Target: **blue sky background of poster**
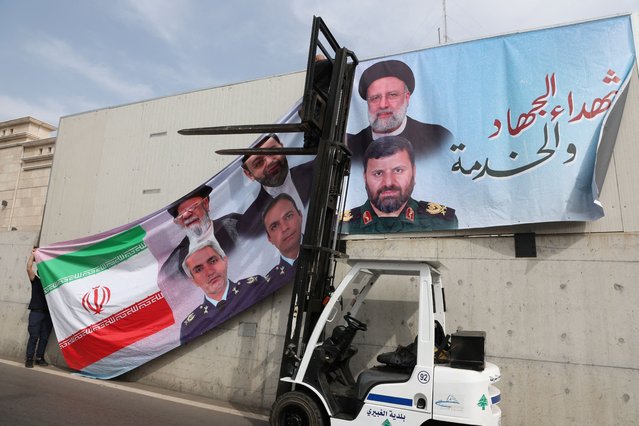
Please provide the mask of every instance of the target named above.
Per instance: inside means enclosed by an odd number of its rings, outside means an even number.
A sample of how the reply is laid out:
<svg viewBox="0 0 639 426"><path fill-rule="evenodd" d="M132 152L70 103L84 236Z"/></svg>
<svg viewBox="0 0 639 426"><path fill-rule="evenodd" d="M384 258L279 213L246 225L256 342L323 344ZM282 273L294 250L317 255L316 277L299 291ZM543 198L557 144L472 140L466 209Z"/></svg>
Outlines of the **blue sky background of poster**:
<svg viewBox="0 0 639 426"><path fill-rule="evenodd" d="M629 75L635 56L629 17L619 17L556 28L468 42L389 57L406 62L416 74L416 85L407 114L420 121L442 125L453 133L456 145L465 144L465 150L453 152L447 146L434 157L418 160L417 181L413 198L441 203L456 209L461 229L522 223L573 220L594 220L602 213L592 202L591 190L592 170L598 132L605 114L571 123L567 103L568 96L571 91L574 107L572 117L577 116L584 101L590 110L594 98L603 98L612 90L619 89L622 83L607 85L601 82L611 68L622 81ZM450 170L458 159L467 171L477 161L484 165L487 158L493 170L512 170L543 158L537 151L544 145L544 125L547 125L549 147L556 153L534 168L507 178L495 178L487 175L473 180L480 170L467 175ZM546 93L546 77L555 74L556 93L547 97L546 117L538 115L535 122L515 136L508 134L507 113L509 108L513 127L520 114L529 112L533 101ZM361 205L366 200L360 164L353 164L347 205L349 209ZM367 126L366 103L358 96L352 96L348 133L355 133ZM563 106L564 112L552 121L549 113L556 106ZM356 83L363 71L376 60L360 64L356 77ZM488 139L496 130L494 119L502 123L500 136ZM555 127L558 123L559 145L556 149ZM566 151L570 143L574 145L573 154ZM514 150L518 155L514 160L509 157ZM563 163L574 156L573 162Z"/></svg>

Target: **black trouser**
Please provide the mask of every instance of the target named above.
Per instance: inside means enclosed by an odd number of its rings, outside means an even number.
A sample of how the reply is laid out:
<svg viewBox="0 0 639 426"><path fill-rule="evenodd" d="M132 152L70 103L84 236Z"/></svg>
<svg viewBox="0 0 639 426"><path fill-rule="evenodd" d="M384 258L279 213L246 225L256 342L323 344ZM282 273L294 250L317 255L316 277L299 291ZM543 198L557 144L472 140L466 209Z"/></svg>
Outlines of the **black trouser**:
<svg viewBox="0 0 639 426"><path fill-rule="evenodd" d="M49 313L42 310L34 310L36 309L30 311L28 321L28 330L29 336L26 355L27 359L33 359L35 355L41 359L44 355L49 336L53 327Z"/></svg>

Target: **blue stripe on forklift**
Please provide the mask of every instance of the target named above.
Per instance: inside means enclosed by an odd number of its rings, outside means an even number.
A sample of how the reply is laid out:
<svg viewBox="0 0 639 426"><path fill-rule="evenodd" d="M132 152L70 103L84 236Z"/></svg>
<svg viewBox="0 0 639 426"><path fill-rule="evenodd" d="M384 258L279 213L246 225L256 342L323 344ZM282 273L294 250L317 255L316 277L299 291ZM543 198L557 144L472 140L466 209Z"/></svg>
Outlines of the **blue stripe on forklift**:
<svg viewBox="0 0 639 426"><path fill-rule="evenodd" d="M367 400L374 401L390 403L398 405L402 405L412 407L412 399L395 397L385 395L377 394L369 394Z"/></svg>
<svg viewBox="0 0 639 426"><path fill-rule="evenodd" d="M501 400L501 394L497 394L497 395L491 397L491 402L492 404L496 404L500 402Z"/></svg>

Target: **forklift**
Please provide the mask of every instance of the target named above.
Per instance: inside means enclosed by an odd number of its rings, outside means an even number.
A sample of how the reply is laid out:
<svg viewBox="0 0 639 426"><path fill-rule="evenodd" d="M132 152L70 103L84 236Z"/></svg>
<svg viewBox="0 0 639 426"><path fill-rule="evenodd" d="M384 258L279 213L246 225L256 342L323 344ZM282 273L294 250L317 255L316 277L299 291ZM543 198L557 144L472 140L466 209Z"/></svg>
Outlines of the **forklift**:
<svg viewBox="0 0 639 426"><path fill-rule="evenodd" d="M499 425L501 421L500 392L494 385L500 378L499 367L484 361L485 332L457 332L447 337L445 330L445 307L442 281L435 263L396 261L350 261L350 270L338 287L334 286L337 264L348 259L339 236L340 214L344 209L351 154L345 142L347 121L354 76L358 60L353 52L339 45L320 17L314 16L299 123L243 125L183 129L178 132L184 135L259 134L296 132L305 134L303 147L224 149L215 152L225 155L315 155L313 182L307 221L296 270L283 349L276 399L271 409L270 425L314 426L352 424L389 426L393 425L450 424ZM417 292L413 301L418 320L413 343L377 356L380 365L367 366L354 378L350 365L358 351L354 341L369 328L360 316L367 306L366 297L374 293L388 275L395 277L410 277ZM391 290L390 294L403 293Z"/></svg>
<svg viewBox="0 0 639 426"><path fill-rule="evenodd" d="M350 269L330 298L313 329L298 367L293 375L279 379L294 388L278 396L271 411L271 425L394 425L451 424L500 425L500 390L493 385L501 378L498 366L484 360L485 333L464 331L446 337L444 292L440 274L433 263L413 261L358 260L349 262ZM359 348L368 346L371 342L364 338L359 345L354 343L357 334L366 332L369 326L361 319L367 317L375 321L383 304L391 307L385 311L393 313L391 333L397 333L397 325L414 321L416 325L415 342L377 356L378 365L363 369L354 379L350 365ZM377 302L371 312L365 313L367 300L378 286L384 286L382 302L379 296L372 298ZM376 330L388 328L388 318L378 318ZM397 279L401 277L411 277L409 281Z"/></svg>

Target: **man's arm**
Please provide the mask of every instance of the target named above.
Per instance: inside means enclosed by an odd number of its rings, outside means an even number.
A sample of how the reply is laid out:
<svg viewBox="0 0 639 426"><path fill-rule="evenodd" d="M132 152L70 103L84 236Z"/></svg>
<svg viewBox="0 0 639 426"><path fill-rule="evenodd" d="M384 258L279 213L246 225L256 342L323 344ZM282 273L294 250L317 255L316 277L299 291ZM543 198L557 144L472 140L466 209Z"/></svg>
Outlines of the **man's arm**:
<svg viewBox="0 0 639 426"><path fill-rule="evenodd" d="M29 277L29 280L32 281L35 279L36 275L33 269L33 264L35 260L35 254L36 248L32 249L32 252L27 263L27 273Z"/></svg>

